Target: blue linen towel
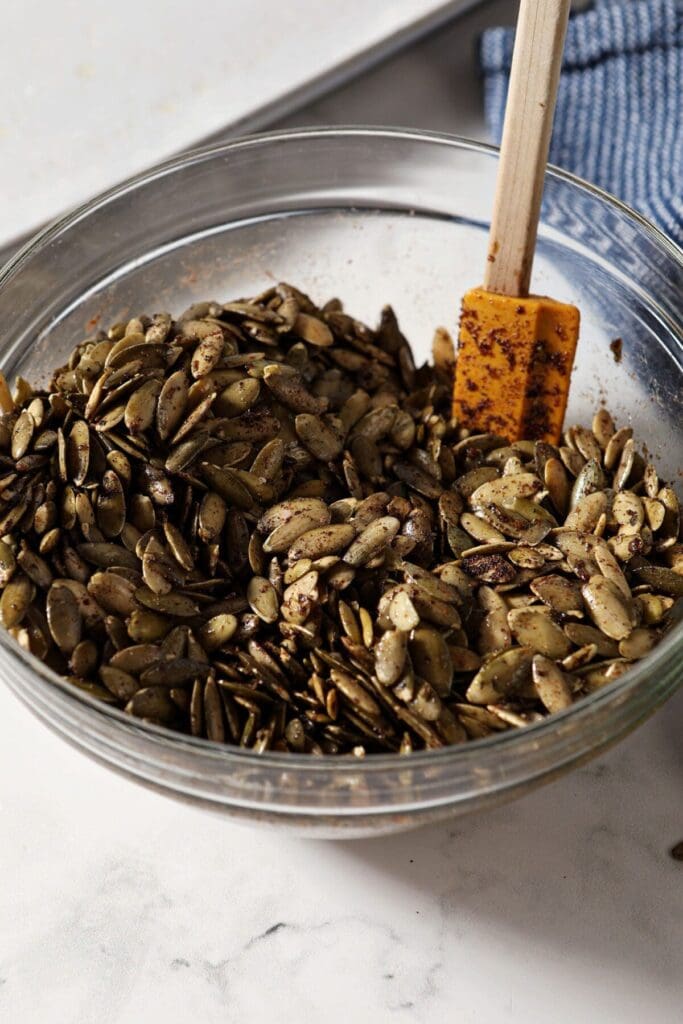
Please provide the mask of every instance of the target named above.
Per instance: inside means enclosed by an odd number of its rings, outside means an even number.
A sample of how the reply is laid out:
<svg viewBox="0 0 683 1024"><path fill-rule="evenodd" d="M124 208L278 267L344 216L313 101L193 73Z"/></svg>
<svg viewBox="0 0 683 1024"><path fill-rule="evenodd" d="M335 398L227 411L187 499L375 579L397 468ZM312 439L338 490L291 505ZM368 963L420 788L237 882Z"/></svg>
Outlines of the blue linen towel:
<svg viewBox="0 0 683 1024"><path fill-rule="evenodd" d="M549 160L607 190L653 221L679 245L683 244L683 0L597 0L590 10L574 15L569 22ZM482 34L480 57L484 74L486 118L495 141L500 141L514 35L513 29L494 28Z"/></svg>

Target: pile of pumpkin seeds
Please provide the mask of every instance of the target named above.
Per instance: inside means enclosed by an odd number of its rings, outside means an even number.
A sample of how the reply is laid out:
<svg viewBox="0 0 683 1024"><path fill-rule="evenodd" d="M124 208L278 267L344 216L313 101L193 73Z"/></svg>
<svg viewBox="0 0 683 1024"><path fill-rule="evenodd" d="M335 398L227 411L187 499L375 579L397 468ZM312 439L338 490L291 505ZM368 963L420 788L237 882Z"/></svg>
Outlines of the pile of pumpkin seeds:
<svg viewBox="0 0 683 1024"><path fill-rule="evenodd" d="M336 298L320 308L294 287L282 283L247 301L197 303L174 321L168 313L136 317L81 341L44 391L19 378L14 394L0 381L0 617L16 642L86 693L143 720L201 737L253 749L318 754L411 753L517 728L564 708L615 679L653 648L670 622L675 601L683 594L683 560L678 499L637 448L630 427L616 428L606 409L597 411L591 427L569 427L560 445L465 432L451 417L453 345L445 330L435 334L433 365L418 369L390 307L374 331L345 313Z"/></svg>

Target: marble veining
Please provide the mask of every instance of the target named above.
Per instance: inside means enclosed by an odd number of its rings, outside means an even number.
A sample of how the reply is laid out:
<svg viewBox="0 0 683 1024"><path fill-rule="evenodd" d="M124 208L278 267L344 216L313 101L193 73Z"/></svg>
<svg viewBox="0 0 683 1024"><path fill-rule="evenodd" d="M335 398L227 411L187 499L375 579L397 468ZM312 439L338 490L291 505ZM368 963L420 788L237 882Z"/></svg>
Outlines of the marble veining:
<svg viewBox="0 0 683 1024"><path fill-rule="evenodd" d="M401 835L357 842L308 841L232 824L229 820L169 801L113 775L60 742L0 686L0 878L0 1021L40 1024L171 1024L310 1020L431 1022L454 1017L463 1022L545 1024L600 1020L602 1024L673 1024L681 1019L683 927L683 866L669 858L668 848L683 835L681 738L683 692L607 756L523 799L491 812Z"/></svg>

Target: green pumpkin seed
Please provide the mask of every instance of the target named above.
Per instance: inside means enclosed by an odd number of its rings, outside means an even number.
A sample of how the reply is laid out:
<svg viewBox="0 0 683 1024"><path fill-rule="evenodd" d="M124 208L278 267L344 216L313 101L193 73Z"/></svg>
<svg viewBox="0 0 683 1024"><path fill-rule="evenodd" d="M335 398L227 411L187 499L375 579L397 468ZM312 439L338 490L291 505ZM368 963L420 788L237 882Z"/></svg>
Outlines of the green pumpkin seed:
<svg viewBox="0 0 683 1024"><path fill-rule="evenodd" d="M82 621L78 603L72 591L68 588L54 583L48 592L46 603L47 622L53 639L63 653L70 654L81 640Z"/></svg>
<svg viewBox="0 0 683 1024"><path fill-rule="evenodd" d="M19 645L61 672L80 690L157 726L262 751L365 757L381 751L404 755L528 725L607 684L648 653L665 630L683 586L679 499L637 450L630 428L619 430L602 408L588 427L568 425L561 446L465 432L451 419L449 385L454 346L442 331L436 342L437 369L417 369L393 313L386 309L375 332L344 312L338 299L321 308L293 286L280 284L239 302L197 302L176 321L168 313L135 317L79 344L43 391L20 380L13 398L0 377L0 595L0 616Z"/></svg>

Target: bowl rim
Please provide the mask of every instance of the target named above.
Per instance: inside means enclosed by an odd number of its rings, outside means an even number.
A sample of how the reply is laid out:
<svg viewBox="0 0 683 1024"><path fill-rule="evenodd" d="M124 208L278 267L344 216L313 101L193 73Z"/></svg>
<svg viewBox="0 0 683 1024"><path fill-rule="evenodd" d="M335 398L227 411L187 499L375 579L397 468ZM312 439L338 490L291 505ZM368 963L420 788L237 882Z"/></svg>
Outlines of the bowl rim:
<svg viewBox="0 0 683 1024"><path fill-rule="evenodd" d="M468 138L459 134L408 128L348 124L350 125L320 126L265 131L241 135L222 143L200 145L156 163L60 214L31 236L0 268L0 288L6 279L14 275L26 258L52 238L110 201L140 186L181 168L234 151L280 141L341 136L385 138L442 144L448 147L499 156L500 146ZM635 223L668 251L669 255L683 266L683 248L646 217L608 191L552 163L547 163L546 176L564 180L612 206Z"/></svg>
<svg viewBox="0 0 683 1024"><path fill-rule="evenodd" d="M30 258L57 237L115 199L184 168L242 150L285 142L341 137L400 140L408 142L435 144L458 150L476 152L497 159L500 147L454 134L411 129L357 125L343 125L270 131L240 136L223 143L197 147L156 164L132 176L61 215L35 234L0 268L0 289L16 275ZM319 759L303 754L267 751L263 753L192 736L139 720L81 691L22 648L4 629L0 629L0 648L11 658L19 661L67 699L72 707L75 700L88 715L104 716L127 733L142 734L172 748L198 754L227 766L233 761L275 768L294 768L317 774L330 772L373 773L406 766L406 759L395 753L372 754L362 760L332 754ZM629 693L645 683L645 677L656 672L683 640L683 622L679 622L654 650L627 673L568 708L524 727L437 749L410 753L409 763L417 767L435 766L446 761L466 766L483 752L526 744L560 730L571 718L572 724L594 718L616 695ZM546 173L549 178L561 180L611 207L631 221L683 269L683 249L646 218L607 191L549 163Z"/></svg>

